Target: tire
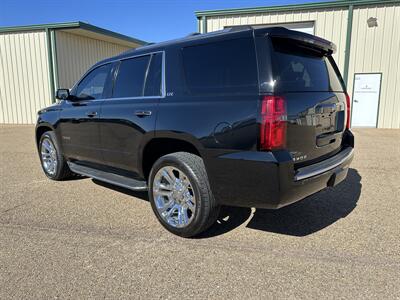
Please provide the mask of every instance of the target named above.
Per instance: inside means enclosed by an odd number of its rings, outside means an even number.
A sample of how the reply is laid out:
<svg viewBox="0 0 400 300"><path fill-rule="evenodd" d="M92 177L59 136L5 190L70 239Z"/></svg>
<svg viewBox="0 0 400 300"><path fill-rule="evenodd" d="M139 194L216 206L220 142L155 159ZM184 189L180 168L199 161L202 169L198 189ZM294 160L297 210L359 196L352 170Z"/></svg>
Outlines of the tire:
<svg viewBox="0 0 400 300"><path fill-rule="evenodd" d="M203 161L200 157L190 153L184 152L177 152L163 156L156 161L152 167L149 178L149 197L153 211L160 222L167 230L181 237L193 237L208 229L217 219L219 212L219 208L211 192L207 175ZM168 180L168 176L176 185L174 189ZM171 176L175 175L175 181ZM184 221L188 221L186 225Z"/></svg>
<svg viewBox="0 0 400 300"><path fill-rule="evenodd" d="M72 177L73 174L69 168L66 161L61 152L55 133L52 131L48 131L43 133L39 141L39 155L41 163L42 168L46 176L51 179L58 181L66 179ZM55 168L49 167L49 162L55 162L54 167ZM46 161L46 156L48 158ZM54 152L51 150L54 149Z"/></svg>

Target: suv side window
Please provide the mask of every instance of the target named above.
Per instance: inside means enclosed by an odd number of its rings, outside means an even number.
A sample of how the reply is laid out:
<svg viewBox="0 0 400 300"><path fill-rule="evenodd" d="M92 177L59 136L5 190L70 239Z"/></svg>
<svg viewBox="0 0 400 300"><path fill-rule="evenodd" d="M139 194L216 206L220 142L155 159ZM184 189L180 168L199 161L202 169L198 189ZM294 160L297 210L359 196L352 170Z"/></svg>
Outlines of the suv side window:
<svg viewBox="0 0 400 300"><path fill-rule="evenodd" d="M105 91L105 86L111 74L111 64L107 64L98 67L93 70L87 75L82 79L76 88L75 92L75 96L80 99L85 100L102 99Z"/></svg>
<svg viewBox="0 0 400 300"><path fill-rule="evenodd" d="M157 53L152 55L150 64L147 76L145 85L144 96L161 96L162 94L162 53Z"/></svg>
<svg viewBox="0 0 400 300"><path fill-rule="evenodd" d="M257 64L255 50L253 39L249 38L240 38L238 39L228 40L206 44L190 46L183 49L183 58L186 82L188 90L192 95L221 94L249 94L258 92Z"/></svg>
<svg viewBox="0 0 400 300"><path fill-rule="evenodd" d="M113 89L113 98L135 97L139 97L143 96L143 90L146 72L149 62L150 55L144 56L122 60L120 63Z"/></svg>

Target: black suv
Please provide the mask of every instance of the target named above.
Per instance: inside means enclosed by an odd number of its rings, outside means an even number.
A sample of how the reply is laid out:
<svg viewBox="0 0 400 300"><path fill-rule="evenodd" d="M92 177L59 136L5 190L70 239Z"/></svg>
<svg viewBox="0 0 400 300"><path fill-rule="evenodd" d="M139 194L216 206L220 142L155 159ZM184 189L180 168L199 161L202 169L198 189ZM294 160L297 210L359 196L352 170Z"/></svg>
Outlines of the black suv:
<svg viewBox="0 0 400 300"><path fill-rule="evenodd" d="M186 237L193 236L205 230L215 222L221 205L242 206L275 209L285 206L344 180L353 156L354 138L349 129L349 98L339 71L331 55L335 50L335 45L318 37L277 27L271 28L234 27L211 33L191 35L182 39L145 46L102 61L93 66L71 90L61 89L56 92L59 102L38 112L36 139L43 170L50 179L62 180L76 173L134 190L147 190L154 213L164 227L175 234Z"/></svg>

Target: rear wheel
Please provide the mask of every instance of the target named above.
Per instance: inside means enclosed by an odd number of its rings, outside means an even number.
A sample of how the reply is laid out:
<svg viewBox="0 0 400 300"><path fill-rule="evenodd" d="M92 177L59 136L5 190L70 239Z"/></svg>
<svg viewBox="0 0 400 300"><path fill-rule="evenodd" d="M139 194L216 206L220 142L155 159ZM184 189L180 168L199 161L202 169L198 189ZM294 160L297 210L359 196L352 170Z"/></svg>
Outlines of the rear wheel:
<svg viewBox="0 0 400 300"><path fill-rule="evenodd" d="M216 221L219 211L219 207L216 203L211 191L203 161L200 157L190 153L184 152L179 152L166 155L156 161L151 170L149 180L150 185L149 190L149 197L153 210L161 224L168 230L173 233L183 237L189 237L194 236L204 231Z"/></svg>
<svg viewBox="0 0 400 300"><path fill-rule="evenodd" d="M60 152L60 149L58 145L56 135L51 131L46 131L41 137L39 143L39 147L40 157L42 168L47 177L53 180L62 180L72 176L72 173L69 168L66 161Z"/></svg>

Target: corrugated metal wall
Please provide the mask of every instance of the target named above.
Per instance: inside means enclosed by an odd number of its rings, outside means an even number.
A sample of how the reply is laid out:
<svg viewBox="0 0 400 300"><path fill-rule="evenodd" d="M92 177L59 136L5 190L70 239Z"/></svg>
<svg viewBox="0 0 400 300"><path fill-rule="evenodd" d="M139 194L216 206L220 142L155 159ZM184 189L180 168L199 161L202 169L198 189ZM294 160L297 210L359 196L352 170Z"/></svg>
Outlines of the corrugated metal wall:
<svg viewBox="0 0 400 300"><path fill-rule="evenodd" d="M102 59L116 55L131 48L104 41L94 39L62 31L56 31L57 66L58 70L58 87L63 88L71 88L74 83L95 63Z"/></svg>
<svg viewBox="0 0 400 300"><path fill-rule="evenodd" d="M354 8L349 70L349 79L351 84L348 86L350 95L352 95L354 73L382 72L381 93L378 114L378 127L383 128L400 128L400 4L359 7ZM378 26L370 28L367 25L367 19L371 17L377 18Z"/></svg>
<svg viewBox="0 0 400 300"><path fill-rule="evenodd" d="M207 17L207 32L214 31L222 29L226 26L243 25L250 25L273 24L296 22L300 22L315 21L315 34L334 42L337 46L338 50L334 57L341 71L343 71L344 63L344 57L346 37L347 17L348 13L347 9L326 9L324 10L307 10L299 11L277 12L270 12L249 14ZM202 24L200 21L200 29Z"/></svg>
<svg viewBox="0 0 400 300"><path fill-rule="evenodd" d="M48 57L46 39L46 35L44 31L31 31L33 32L13 33L0 33L0 123L27 124L33 124L36 120L36 112L41 108L51 104L48 64Z"/></svg>

